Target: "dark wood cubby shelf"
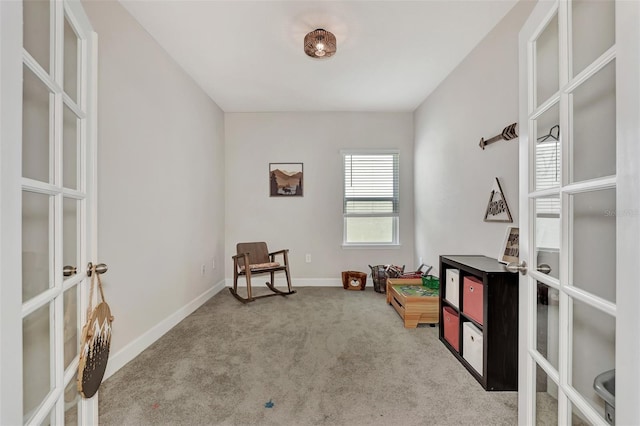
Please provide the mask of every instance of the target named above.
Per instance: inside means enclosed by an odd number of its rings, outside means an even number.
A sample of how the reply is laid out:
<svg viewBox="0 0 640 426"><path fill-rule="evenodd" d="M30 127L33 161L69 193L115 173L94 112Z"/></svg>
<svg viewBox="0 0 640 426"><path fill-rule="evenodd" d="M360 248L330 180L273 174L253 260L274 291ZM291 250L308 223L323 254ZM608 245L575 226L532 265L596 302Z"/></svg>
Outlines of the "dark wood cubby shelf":
<svg viewBox="0 0 640 426"><path fill-rule="evenodd" d="M488 391L516 391L518 386L518 306L519 300L518 285L519 275L507 271L504 265L489 257L468 255L462 256L440 256L440 324L443 324L443 307L450 306L459 316L459 353L444 339L444 327L440 327L439 339L481 385ZM483 325L463 313L463 280L465 276L474 276L481 280L484 288L483 303ZM463 333L464 322L471 322L482 332L483 342L483 375L479 374L464 358ZM459 270L459 308L447 301L445 293L445 281L447 268Z"/></svg>

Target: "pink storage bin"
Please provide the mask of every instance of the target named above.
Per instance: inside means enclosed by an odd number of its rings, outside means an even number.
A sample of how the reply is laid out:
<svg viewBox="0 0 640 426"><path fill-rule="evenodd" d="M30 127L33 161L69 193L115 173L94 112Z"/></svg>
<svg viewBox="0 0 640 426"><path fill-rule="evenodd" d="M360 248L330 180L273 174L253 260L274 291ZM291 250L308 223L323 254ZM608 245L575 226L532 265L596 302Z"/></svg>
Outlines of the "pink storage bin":
<svg viewBox="0 0 640 426"><path fill-rule="evenodd" d="M453 308L447 306L443 308L444 336L445 340L457 351L459 351L459 317L457 313Z"/></svg>
<svg viewBox="0 0 640 426"><path fill-rule="evenodd" d="M463 313L483 326L483 284L481 280L473 276L465 276L463 279Z"/></svg>

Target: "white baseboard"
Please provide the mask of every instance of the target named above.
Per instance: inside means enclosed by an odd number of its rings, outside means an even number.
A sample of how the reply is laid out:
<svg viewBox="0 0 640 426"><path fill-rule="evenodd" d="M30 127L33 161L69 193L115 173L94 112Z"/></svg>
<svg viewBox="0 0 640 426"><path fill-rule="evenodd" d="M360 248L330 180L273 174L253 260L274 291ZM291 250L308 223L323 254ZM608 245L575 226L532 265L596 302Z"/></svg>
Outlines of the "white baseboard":
<svg viewBox="0 0 640 426"><path fill-rule="evenodd" d="M342 287L342 282L341 278L292 278L292 287ZM264 279L260 279L263 277L252 278L252 288L263 283ZM286 285L286 280L279 278L276 281L277 288ZM233 278L226 278L225 283L226 287L233 287ZM238 287L246 287L244 277L241 277L238 281Z"/></svg>
<svg viewBox="0 0 640 426"><path fill-rule="evenodd" d="M103 380L107 379L121 368L140 354L144 350L156 341L176 325L215 295L225 288L225 280L218 283L197 297L161 322L114 354L109 357L108 363Z"/></svg>

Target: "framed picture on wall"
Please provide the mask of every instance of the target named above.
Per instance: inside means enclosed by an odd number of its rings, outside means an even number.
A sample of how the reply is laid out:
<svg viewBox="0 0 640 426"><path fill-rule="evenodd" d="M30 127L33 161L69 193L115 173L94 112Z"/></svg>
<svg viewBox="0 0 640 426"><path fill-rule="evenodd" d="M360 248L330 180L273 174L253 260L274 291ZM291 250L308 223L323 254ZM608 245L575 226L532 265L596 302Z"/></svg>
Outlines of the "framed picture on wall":
<svg viewBox="0 0 640 426"><path fill-rule="evenodd" d="M272 197L290 197L303 196L303 163L269 163L269 195Z"/></svg>
<svg viewBox="0 0 640 426"><path fill-rule="evenodd" d="M507 229L498 260L502 263L507 264L513 262L519 262L519 227L508 227Z"/></svg>
<svg viewBox="0 0 640 426"><path fill-rule="evenodd" d="M507 202L498 177L496 177L489 199L484 218L484 222L505 222L512 223L513 221Z"/></svg>

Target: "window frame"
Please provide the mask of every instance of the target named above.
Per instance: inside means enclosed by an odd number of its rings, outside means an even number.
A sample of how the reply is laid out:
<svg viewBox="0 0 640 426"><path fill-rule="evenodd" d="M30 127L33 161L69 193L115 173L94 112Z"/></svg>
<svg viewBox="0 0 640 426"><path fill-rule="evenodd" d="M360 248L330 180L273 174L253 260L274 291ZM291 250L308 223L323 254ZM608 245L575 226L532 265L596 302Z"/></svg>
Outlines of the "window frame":
<svg viewBox="0 0 640 426"><path fill-rule="evenodd" d="M399 230L400 214L400 154L399 149L351 149L339 151L341 155L342 193L343 234L342 248L391 248L400 246L400 234ZM346 213L345 208L347 199L345 178L346 174L345 160L348 155L396 155L395 164L394 179L397 183L394 197L392 199L395 203L397 207L396 212L388 213ZM348 229L347 220L354 217L388 217L392 218L392 242L349 242L347 239Z"/></svg>

